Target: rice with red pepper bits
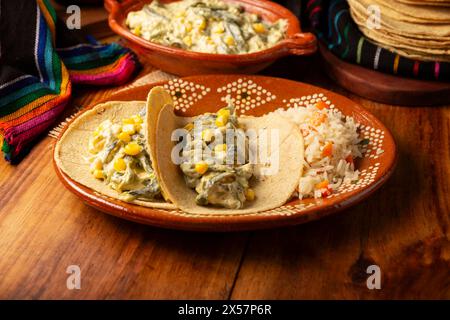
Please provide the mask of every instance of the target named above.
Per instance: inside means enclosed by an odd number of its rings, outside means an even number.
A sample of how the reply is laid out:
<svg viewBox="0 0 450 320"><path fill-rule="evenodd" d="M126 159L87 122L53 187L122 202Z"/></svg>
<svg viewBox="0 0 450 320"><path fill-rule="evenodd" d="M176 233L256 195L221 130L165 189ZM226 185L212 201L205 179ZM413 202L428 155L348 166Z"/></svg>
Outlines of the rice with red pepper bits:
<svg viewBox="0 0 450 320"><path fill-rule="evenodd" d="M299 199L308 198L320 198L329 196L334 192L344 183L355 183L359 178L359 171L355 170L354 159L362 156L361 150L365 141L361 139L358 130L358 125L352 117L346 116L336 109L330 109L325 102L321 101L313 105L309 105L305 107L294 107L287 109L278 109L276 112L297 124L303 134L305 151L304 156L304 170L299 182L298 195Z"/></svg>

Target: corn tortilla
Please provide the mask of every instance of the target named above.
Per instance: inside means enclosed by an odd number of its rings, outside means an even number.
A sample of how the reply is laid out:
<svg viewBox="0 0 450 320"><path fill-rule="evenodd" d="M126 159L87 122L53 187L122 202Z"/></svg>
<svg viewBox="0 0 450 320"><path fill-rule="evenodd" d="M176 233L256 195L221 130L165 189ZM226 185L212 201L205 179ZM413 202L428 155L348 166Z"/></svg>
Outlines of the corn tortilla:
<svg viewBox="0 0 450 320"><path fill-rule="evenodd" d="M119 193L111 188L102 180L94 178L90 171L90 164L88 160L91 155L88 150L87 146L89 139L97 127L108 118L114 123L119 123L124 119L137 114L146 107L146 101L132 101L130 102L110 102L98 105L81 115L72 122L55 146L55 159L56 163L61 170L72 179L78 183L108 197L120 200ZM153 202L147 201L136 200L129 202L146 207L165 209L175 209L175 205L165 202L162 200Z"/></svg>
<svg viewBox="0 0 450 320"><path fill-rule="evenodd" d="M230 209L208 206L200 206L195 203L196 192L186 185L183 174L179 167L171 161L171 153L175 143L171 141L172 132L176 129L181 128L193 119L175 116L172 105L166 105L159 114L156 129L157 145L153 145L156 161L159 165L160 183L163 190L170 200L180 209L191 214L227 214L234 215L255 213L276 208L286 203L292 196L298 186L298 182L303 170L304 153L303 138L297 126L277 114L271 114L260 117L240 117L239 121L245 128L257 130L265 128L279 130L279 169L276 174L263 177L259 176L253 187L257 198L253 201L247 201L245 207L241 209ZM277 149L269 144L269 155ZM261 166L256 165L256 172L260 172Z"/></svg>

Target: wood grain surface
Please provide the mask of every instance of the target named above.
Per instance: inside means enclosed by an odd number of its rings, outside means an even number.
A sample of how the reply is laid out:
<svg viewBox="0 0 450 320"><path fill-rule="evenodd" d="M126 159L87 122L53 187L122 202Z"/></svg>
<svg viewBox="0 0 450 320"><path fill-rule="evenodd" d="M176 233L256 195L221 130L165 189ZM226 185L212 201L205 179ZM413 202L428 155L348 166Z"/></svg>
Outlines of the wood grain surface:
<svg viewBox="0 0 450 320"><path fill-rule="evenodd" d="M450 107L400 107L375 103L352 95L332 83L320 66L321 60L317 56L308 58L285 58L263 73L288 78L324 87L350 97L377 116L392 132L399 148L400 159L396 170L389 182L367 200L353 208L319 221L295 227L254 232L221 234L184 232L158 229L121 220L91 209L64 188L57 178L51 163L53 138L43 137L19 165L13 166L0 159L0 298L25 299L314 299L386 299L397 298L450 299ZM106 97L118 88L110 89L75 89L71 106L85 106ZM379 265L382 275L381 290L369 290L366 286L366 268L373 264ZM79 265L81 269L81 290L67 290L68 265Z"/></svg>

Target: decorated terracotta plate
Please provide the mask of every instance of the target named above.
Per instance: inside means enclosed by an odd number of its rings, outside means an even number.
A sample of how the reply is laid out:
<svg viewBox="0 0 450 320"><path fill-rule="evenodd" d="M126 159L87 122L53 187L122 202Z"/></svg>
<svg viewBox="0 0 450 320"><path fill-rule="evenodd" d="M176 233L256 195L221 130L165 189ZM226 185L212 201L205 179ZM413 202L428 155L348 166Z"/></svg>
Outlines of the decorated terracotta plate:
<svg viewBox="0 0 450 320"><path fill-rule="evenodd" d="M345 181L329 192L321 192L319 197L294 197L282 206L264 212L236 214L219 214L211 207L211 213L193 214L174 209L151 208L118 200L96 192L70 178L54 161L56 172L65 186L89 205L99 210L128 220L160 227L179 229L205 231L230 231L260 229L299 224L320 218L347 208L365 199L383 184L393 172L397 156L395 143L388 129L370 113L349 99L318 87L283 79L255 76L225 75L211 75L209 76L195 76L142 86L118 92L110 97L107 101L127 101L146 100L148 93L152 87L162 86L171 94L176 113L181 116L191 116L217 111L219 107L224 105L227 96L231 99L238 115L262 116L268 113L314 105L331 110L345 117L351 117L356 125L361 144L361 152L359 158L351 159L354 170L358 170L358 179L351 181ZM61 136L80 115L76 116L62 132Z"/></svg>

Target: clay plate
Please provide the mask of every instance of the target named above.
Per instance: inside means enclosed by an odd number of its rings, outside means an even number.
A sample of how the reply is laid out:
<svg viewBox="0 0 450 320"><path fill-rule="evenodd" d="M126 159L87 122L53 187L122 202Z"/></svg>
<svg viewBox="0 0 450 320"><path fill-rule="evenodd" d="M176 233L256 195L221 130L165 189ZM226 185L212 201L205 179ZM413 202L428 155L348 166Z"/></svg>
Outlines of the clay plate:
<svg viewBox="0 0 450 320"><path fill-rule="evenodd" d="M320 218L349 207L365 199L383 184L393 172L397 156L395 143L389 130L370 113L349 99L318 87L283 79L257 76L233 75L212 75L208 76L195 76L142 86L118 92L110 97L109 101L145 100L148 92L153 86L162 85L172 94L178 115L190 116L217 111L224 103L224 97L231 94L239 114L259 116L275 110L280 107L286 108L303 105L323 100L332 108L338 109L345 115L352 116L361 126L361 135L370 140L363 157L356 162L357 169L361 172L360 179L356 184L343 185L337 192L324 199L293 200L278 208L260 213L240 215L195 215L175 210L171 211L147 208L127 203L98 194L74 181L66 175L54 164L57 174L65 186L89 205L104 212L132 221L167 228L203 231L229 231L259 229L299 224Z"/></svg>
<svg viewBox="0 0 450 320"><path fill-rule="evenodd" d="M105 0L105 8L110 12L108 22L112 30L121 36L132 49L157 68L174 74L183 76L199 74L219 74L244 73L248 74L255 73L267 67L279 58L289 55L305 55L314 53L317 49L316 37L310 33L301 33L300 24L296 16L286 8L273 2L265 0L223 0L223 1L243 5L248 12L260 14L266 21L275 21L281 19L288 20L287 38L271 48L254 53L238 55L199 53L153 43L133 34L125 24L127 14L131 11L136 11L141 9L145 3L151 3L152 0ZM161 0L162 4L180 0Z"/></svg>

